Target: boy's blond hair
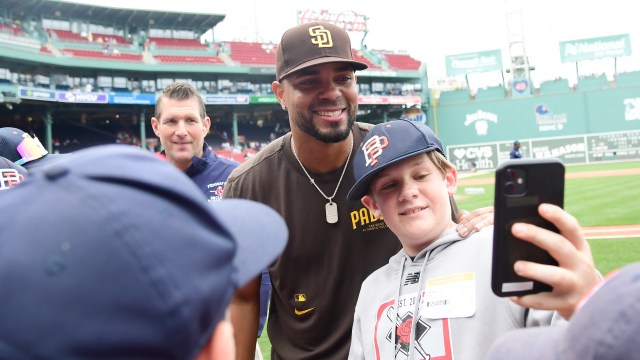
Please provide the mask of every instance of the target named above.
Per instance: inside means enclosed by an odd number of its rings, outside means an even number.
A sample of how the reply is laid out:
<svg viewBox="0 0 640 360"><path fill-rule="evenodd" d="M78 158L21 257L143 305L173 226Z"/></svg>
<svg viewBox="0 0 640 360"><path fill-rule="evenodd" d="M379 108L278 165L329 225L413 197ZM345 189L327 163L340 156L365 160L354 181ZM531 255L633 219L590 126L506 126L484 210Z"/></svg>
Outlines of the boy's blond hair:
<svg viewBox="0 0 640 360"><path fill-rule="evenodd" d="M442 174L443 176L446 175L447 171L455 170L455 166L450 162L440 153L436 151L431 151L426 153L426 154Z"/></svg>

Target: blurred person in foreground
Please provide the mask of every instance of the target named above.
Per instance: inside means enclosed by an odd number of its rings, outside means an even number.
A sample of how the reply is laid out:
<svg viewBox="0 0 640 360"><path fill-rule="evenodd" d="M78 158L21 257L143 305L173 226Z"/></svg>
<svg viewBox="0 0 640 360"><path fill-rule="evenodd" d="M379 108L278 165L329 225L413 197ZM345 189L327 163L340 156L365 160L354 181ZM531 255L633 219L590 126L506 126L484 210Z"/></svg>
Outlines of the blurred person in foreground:
<svg viewBox="0 0 640 360"><path fill-rule="evenodd" d="M143 150L123 145L106 145L75 152L72 161L52 165L38 172L31 173L26 181L3 195L0 207L5 223L0 229L0 306L0 359L48 358L59 359L92 358L235 359L232 331L226 308L234 290L257 276L282 250L286 244L287 230L282 218L267 206L246 200L226 200L214 205L208 204L192 181L174 167Z"/></svg>
<svg viewBox="0 0 640 360"><path fill-rule="evenodd" d="M348 355L355 304L363 280L399 250L399 244L382 219L375 216L358 201L347 201L347 192L353 184L352 167L352 152L360 143L372 125L356 122L358 91L356 71L366 69L368 65L354 60L349 35L345 30L329 23L312 22L286 30L276 51L276 80L272 84L272 90L283 108L288 112L291 131L272 142L233 171L228 180L223 197L251 199L269 205L284 217L290 232L288 247L269 270L273 286L267 330L272 346L272 359L346 359ZM255 340L250 336L258 324L259 278L239 290L231 304L231 315L236 331L239 360L251 359ZM493 224L493 207L488 207L467 214L457 229L464 235L474 229Z"/></svg>
<svg viewBox="0 0 640 360"><path fill-rule="evenodd" d="M627 360L640 358L640 342L638 338L640 331L640 263L635 263L613 271L606 276L604 282L595 287L587 297L580 302L568 324L556 327L515 330L505 335L495 342L488 355L487 360L505 360L509 359L528 360L564 360L569 359L592 360Z"/></svg>
<svg viewBox="0 0 640 360"><path fill-rule="evenodd" d="M240 164L232 160L220 157L211 151L205 140L210 128L211 120L206 114L206 108L202 97L194 86L188 83L177 82L171 84L166 87L156 101L154 116L151 120L152 127L164 150L160 153L170 162L192 179L201 190L210 202L217 202L221 200L227 178L233 169ZM261 279L260 325L256 336L260 337L267 315L271 285L267 269L262 272ZM256 360L260 360L262 355L256 343Z"/></svg>

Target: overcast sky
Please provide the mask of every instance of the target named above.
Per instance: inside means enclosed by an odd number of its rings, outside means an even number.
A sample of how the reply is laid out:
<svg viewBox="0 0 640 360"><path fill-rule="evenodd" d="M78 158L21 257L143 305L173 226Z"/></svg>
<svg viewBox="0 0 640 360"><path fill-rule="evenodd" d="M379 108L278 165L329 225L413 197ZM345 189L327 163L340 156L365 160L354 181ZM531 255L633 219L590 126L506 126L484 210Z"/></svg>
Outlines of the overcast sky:
<svg viewBox="0 0 640 360"><path fill-rule="evenodd" d="M333 12L354 11L368 17L368 34L365 41L369 49L405 51L414 58L427 63L430 84L435 84L437 80L446 79L445 56L471 52L501 49L503 57L503 67L508 68L509 62L508 22L506 14L507 2L518 5L522 12L522 22L513 22L512 26L523 29L525 47L530 64L537 68L532 74L534 82L561 77L575 81L576 72L575 63L561 64L559 52L559 42L564 41L630 33L632 55L617 59L617 71L640 70L640 22L633 0L484 0L406 1L398 0L373 2L361 0L325 0L321 1L297 0L237 0L229 1L175 0L171 1L125 0L71 0L71 1L119 7L148 9L151 3L154 10L161 10L226 14L226 19L215 28L215 40L271 41L277 44L283 31L296 24L297 10L328 10ZM580 63L580 74L606 72L610 77L614 70L614 59ZM478 81L497 84L502 80L499 73L488 73L480 77ZM354 47L359 48L362 33L351 33Z"/></svg>

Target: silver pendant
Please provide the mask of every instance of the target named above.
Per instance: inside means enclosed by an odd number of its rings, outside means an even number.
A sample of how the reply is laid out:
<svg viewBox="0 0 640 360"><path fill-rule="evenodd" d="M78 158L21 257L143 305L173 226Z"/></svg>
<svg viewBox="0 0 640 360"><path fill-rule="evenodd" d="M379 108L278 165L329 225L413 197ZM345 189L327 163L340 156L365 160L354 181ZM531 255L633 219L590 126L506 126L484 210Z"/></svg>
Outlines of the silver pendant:
<svg viewBox="0 0 640 360"><path fill-rule="evenodd" d="M331 224L335 223L338 221L338 217L337 204L331 201L325 205L326 219L326 221Z"/></svg>

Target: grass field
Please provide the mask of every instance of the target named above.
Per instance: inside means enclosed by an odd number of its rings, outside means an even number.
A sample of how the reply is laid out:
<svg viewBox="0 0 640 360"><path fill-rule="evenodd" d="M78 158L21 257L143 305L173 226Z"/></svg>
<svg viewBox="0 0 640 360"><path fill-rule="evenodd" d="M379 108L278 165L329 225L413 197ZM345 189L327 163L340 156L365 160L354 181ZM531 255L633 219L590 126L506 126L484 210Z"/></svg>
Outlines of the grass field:
<svg viewBox="0 0 640 360"><path fill-rule="evenodd" d="M640 189L640 177L635 174L625 176L616 176L567 179L565 186L565 209L576 217L582 226L607 226L640 224ZM627 238L625 239L598 239L590 240L595 261L598 268L603 274L629 263L640 261L640 238ZM460 209L475 209L493 204L494 184L486 185L459 186L457 192L460 196L457 200ZM587 165L566 166L566 174L585 172L640 168L640 161ZM493 178L493 172L464 178L466 179ZM477 194L481 187L483 193ZM467 191L471 187L473 191Z"/></svg>
<svg viewBox="0 0 640 360"><path fill-rule="evenodd" d="M567 179L565 189L565 208L578 219L582 226L607 226L640 224L640 177L636 175L622 176ZM597 239L589 240L597 267L603 274L630 263L640 261L640 238L626 238L622 239ZM460 209L472 210L481 207L493 205L494 184L488 185L458 186L458 192L459 196L457 200ZM567 166L566 173L614 170L619 169L640 168L640 161L631 162L588 165ZM270 343L265 329L259 342L265 360L270 360ZM470 179L485 178L493 178L494 174L491 172L464 178ZM468 187L476 191L465 191ZM483 193L477 194L480 187Z"/></svg>
<svg viewBox="0 0 640 360"><path fill-rule="evenodd" d="M636 175L625 176L567 179L565 186L565 208L578 219L583 226L606 226L632 224L640 224L640 203L634 199L640 199L640 178ZM458 186L457 203L461 209L475 209L493 204L494 184L486 185ZM640 162L626 162L605 164L569 166L566 169L567 174L583 172L613 170L633 168L640 168ZM493 178L494 174L492 172L464 178L471 179ZM471 193L483 192L477 195Z"/></svg>

